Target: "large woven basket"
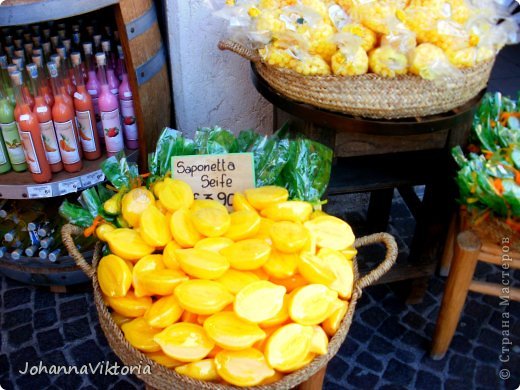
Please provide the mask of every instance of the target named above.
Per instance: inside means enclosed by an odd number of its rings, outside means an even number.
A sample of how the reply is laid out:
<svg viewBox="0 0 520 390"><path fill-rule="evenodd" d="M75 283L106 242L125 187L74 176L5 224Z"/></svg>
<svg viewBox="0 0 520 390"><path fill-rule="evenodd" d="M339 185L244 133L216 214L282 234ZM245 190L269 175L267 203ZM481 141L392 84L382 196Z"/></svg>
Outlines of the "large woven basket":
<svg viewBox="0 0 520 390"><path fill-rule="evenodd" d="M78 265L92 280L94 298L101 326L110 346L126 366L149 366L151 374L145 373L136 375L150 387L161 390L174 389L184 390L188 389L192 390L207 389L217 390L240 389L239 387L200 381L178 374L173 370L158 364L136 349L128 343L119 327L115 324L109 311L104 303L96 272L97 265L101 255L101 242L97 243L91 265L85 260L74 244L72 236L82 233L82 229L73 225L65 225L62 229L62 238L65 246ZM250 389L261 390L273 390L290 389L304 382L324 367L337 352L345 339L351 325L357 301L362 296L362 289L372 284L388 271L396 261L398 249L395 239L387 233L378 233L356 239L354 244L356 248L379 243L386 245L386 254L384 259L376 268L366 275L359 278L356 261L354 258L354 288L348 311L341 324L340 328L330 341L327 354L317 357L307 366L286 376L279 381L268 385L250 387Z"/></svg>
<svg viewBox="0 0 520 390"><path fill-rule="evenodd" d="M494 59L461 71L459 76L446 78L441 81L427 81L418 76L409 74L390 79L373 74L348 77L340 76L305 76L288 69L275 67L264 63L257 52L235 42L227 40L219 42L218 47L222 50L229 50L253 62L259 75L277 92L293 100L318 107L351 115L370 118L391 119L428 116L449 111L466 103L477 95L486 87L494 61Z"/></svg>

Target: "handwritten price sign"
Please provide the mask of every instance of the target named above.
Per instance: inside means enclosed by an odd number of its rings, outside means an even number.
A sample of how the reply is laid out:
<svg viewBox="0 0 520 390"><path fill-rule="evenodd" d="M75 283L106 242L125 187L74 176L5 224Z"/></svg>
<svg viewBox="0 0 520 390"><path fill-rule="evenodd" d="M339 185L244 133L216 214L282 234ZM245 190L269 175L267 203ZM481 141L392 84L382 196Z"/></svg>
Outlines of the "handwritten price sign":
<svg viewBox="0 0 520 390"><path fill-rule="evenodd" d="M182 180L188 183L193 190L196 199L210 199L219 201L228 208L232 208L233 194L255 186L255 178L253 153L232 153L231 154L209 155L174 156L171 161L173 178Z"/></svg>

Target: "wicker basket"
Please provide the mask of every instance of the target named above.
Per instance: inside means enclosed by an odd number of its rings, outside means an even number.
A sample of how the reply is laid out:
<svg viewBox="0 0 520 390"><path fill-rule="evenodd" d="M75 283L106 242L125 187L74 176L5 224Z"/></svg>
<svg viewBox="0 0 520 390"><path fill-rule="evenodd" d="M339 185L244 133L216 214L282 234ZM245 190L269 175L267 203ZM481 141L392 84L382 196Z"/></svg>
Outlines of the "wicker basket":
<svg viewBox="0 0 520 390"><path fill-rule="evenodd" d="M161 390L172 389L184 390L189 389L195 390L204 389L218 390L241 389L238 387L200 381L179 374L155 362L129 344L118 326L114 322L108 309L104 303L96 272L97 265L101 255L101 242L97 243L91 266L85 260L75 246L72 235L81 234L82 229L73 225L65 225L62 229L62 239L69 253L75 260L78 266L92 279L94 298L101 326L110 346L125 365L134 366L150 365L151 374L138 374L136 375L150 387ZM354 288L348 311L341 324L340 328L330 341L327 354L317 357L307 366L286 376L281 380L268 385L249 387L256 390L273 390L290 389L304 382L324 367L333 356L337 353L349 330L353 317L357 300L361 297L362 289L372 284L390 269L395 262L398 249L394 238L386 233L379 233L359 238L355 242L355 248L377 243L383 243L387 249L385 258L378 267L359 279L356 260L354 258Z"/></svg>
<svg viewBox="0 0 520 390"><path fill-rule="evenodd" d="M447 78L440 81L427 81L418 76L409 74L391 78L386 78L373 74L348 77L338 76L305 76L288 69L275 67L263 63L257 52L232 41L220 41L218 47L222 50L229 50L253 62L259 75L274 89L281 94L293 100L326 109L352 115L370 118L391 119L428 116L449 111L466 103L486 88L494 60L482 63L476 66L462 70L460 76Z"/></svg>

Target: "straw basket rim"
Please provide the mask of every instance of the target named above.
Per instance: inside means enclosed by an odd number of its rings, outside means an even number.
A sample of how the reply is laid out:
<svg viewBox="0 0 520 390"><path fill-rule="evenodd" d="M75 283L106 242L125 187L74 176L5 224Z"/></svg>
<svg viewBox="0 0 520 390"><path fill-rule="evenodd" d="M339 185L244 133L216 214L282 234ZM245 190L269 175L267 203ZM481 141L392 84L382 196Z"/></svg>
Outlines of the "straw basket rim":
<svg viewBox="0 0 520 390"><path fill-rule="evenodd" d="M62 238L65 246L78 265L92 280L94 298L101 326L110 346L123 363L129 366L137 366L146 365L150 367L151 375L146 373L134 373L148 385L158 389L202 389L219 390L244 389L240 387L201 381L180 374L157 363L129 344L120 328L116 325L104 301L97 277L96 269L101 256L101 241L96 244L95 251L91 265L86 261L76 247L72 238L73 235L81 234L82 229L76 226L68 224L62 228ZM384 260L373 270L359 279L356 259L353 260L354 268L354 288L347 312L337 332L330 340L327 354L318 356L310 363L301 369L284 376L284 378L271 384L247 387L254 390L271 390L290 389L305 381L326 365L335 355L345 339L351 325L357 301L362 296L362 289L372 284L389 270L396 261L398 250L395 239L389 233L378 233L358 238L355 243L355 248L377 243L383 243L386 247L386 254Z"/></svg>
<svg viewBox="0 0 520 390"><path fill-rule="evenodd" d="M218 47L222 50L229 50L254 63L257 72L275 91L292 100L336 112L375 119L394 119L429 116L449 111L465 104L485 89L494 63L494 58L471 67L461 69L458 75L435 81L426 80L414 74L399 75L394 78L386 78L373 73L355 76L339 76L335 75L317 76L304 76L290 69L276 67L265 63L256 50L252 50L237 42L226 40L219 42Z"/></svg>

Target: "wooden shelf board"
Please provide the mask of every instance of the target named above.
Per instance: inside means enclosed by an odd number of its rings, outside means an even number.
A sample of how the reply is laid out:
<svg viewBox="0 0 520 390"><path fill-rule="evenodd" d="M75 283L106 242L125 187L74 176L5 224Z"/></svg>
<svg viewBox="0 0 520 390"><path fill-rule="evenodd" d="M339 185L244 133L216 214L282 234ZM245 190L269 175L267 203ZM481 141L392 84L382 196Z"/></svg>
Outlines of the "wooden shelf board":
<svg viewBox="0 0 520 390"><path fill-rule="evenodd" d="M0 7L0 26L11 26L28 24L66 18L87 13L109 6L119 3L119 0L47 0L43 1L33 0L5 0Z"/></svg>
<svg viewBox="0 0 520 390"><path fill-rule="evenodd" d="M53 180L49 183L41 184L37 184L33 182L30 172L16 172L12 171L0 176L0 199L22 199L45 198L65 195L74 192L82 190L100 182L104 181L104 176L100 169L100 165L106 158L106 153L98 159L93 161L83 160L83 170L73 173L62 171L53 175ZM129 161L134 162L137 160L138 150L127 150L126 155Z"/></svg>

